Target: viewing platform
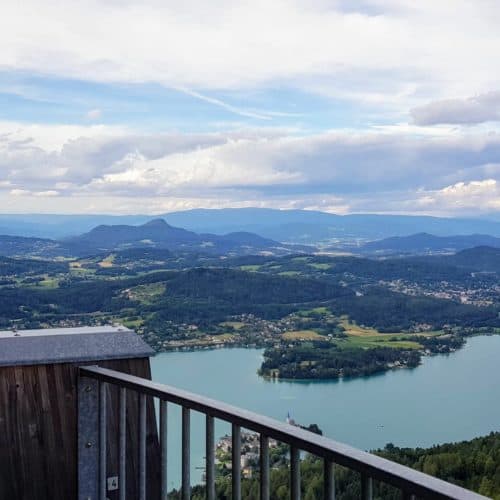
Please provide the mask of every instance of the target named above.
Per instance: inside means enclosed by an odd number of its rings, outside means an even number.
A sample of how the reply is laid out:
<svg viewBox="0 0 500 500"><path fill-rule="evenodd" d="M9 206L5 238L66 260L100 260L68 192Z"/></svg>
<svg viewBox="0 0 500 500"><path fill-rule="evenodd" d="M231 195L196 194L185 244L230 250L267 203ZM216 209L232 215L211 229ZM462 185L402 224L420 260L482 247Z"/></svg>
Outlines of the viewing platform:
<svg viewBox="0 0 500 500"><path fill-rule="evenodd" d="M288 424L211 399L151 381L150 361L155 352L134 332L124 327L101 326L92 327L10 331L0 331L0 499L11 500L166 500L168 484L167 434L179 433L182 445L178 459L182 468L181 495L183 500L191 499L191 412L201 412L205 417L205 491L207 500L216 500L215 421L219 419L231 425L231 467L232 499L241 500L241 436L245 429L257 433L260 445L258 478L261 500L270 500L270 440L285 443L290 446L290 499L301 499L300 452L312 453L323 461L323 499L335 499L335 466L347 467L359 473L361 487L360 498L367 500L373 497L375 480L387 483L399 489L402 499L479 499L485 497L420 472ZM171 404L183 408L180 428L169 428L168 412Z"/></svg>

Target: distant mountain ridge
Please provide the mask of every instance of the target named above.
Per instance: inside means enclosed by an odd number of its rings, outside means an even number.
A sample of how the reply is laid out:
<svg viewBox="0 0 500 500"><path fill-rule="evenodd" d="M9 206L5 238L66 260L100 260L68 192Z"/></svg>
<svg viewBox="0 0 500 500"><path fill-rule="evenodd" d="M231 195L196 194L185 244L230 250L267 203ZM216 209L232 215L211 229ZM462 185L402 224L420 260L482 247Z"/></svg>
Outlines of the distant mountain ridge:
<svg viewBox="0 0 500 500"><path fill-rule="evenodd" d="M438 236L426 233L419 233L408 236L400 237L392 237L376 241L369 242L361 246L359 250L360 253L389 254L417 254L440 253L454 253L463 250L476 247L495 247L500 248L500 238L488 235L478 234L446 236Z"/></svg>
<svg viewBox="0 0 500 500"><path fill-rule="evenodd" d="M287 245L247 232L232 233L221 236L207 233L200 234L170 225L162 219L155 219L138 226L128 225L100 225L81 235L57 241L49 239L33 238L14 236L0 236L0 255L9 256L24 256L28 255L42 257L67 256L80 256L138 248L163 249L171 251L182 251L212 254L230 254L241 255L267 253L274 255L282 255L295 252L313 252L316 248L296 245Z"/></svg>
<svg viewBox="0 0 500 500"><path fill-rule="evenodd" d="M484 234L500 237L500 220L454 218L445 218L426 216L359 214L340 215L310 210L282 210L259 208L229 208L227 209L196 209L153 216L143 215L126 215L122 216L100 215L46 215L36 214L0 215L0 234L58 239L83 234L100 225L141 225L153 219L164 218L174 227L179 227L198 233L207 233L219 235L236 232L249 232L277 241L310 244L335 240L377 240L394 236L407 236L423 232L441 236Z"/></svg>

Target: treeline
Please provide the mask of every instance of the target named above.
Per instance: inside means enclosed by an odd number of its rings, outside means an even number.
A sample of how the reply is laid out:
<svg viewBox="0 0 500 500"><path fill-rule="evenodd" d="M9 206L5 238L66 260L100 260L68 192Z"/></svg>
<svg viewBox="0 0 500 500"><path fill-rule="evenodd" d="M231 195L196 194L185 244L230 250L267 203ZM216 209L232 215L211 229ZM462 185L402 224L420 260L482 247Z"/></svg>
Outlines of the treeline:
<svg viewBox="0 0 500 500"><path fill-rule="evenodd" d="M25 275L42 274L64 273L68 272L69 267L67 262L50 261L34 259L18 259L0 256L0 276L17 276L17 277Z"/></svg>
<svg viewBox="0 0 500 500"><path fill-rule="evenodd" d="M389 443L384 449L375 451L380 456L442 479L496 500L500 500L500 433L496 432L486 436L467 441L424 448L399 448ZM308 455L301 463L301 487L303 500L316 500L323 497L323 464L321 460ZM341 467L335 467L336 500L358 500L361 496L361 487L359 474ZM290 475L288 466L272 470L270 475L271 497L276 500L288 500L290 496ZM399 490L386 484L374 481L374 499L379 500L399 500L402 494ZM242 480L242 499L259 500L259 479L257 474L255 478ZM229 500L231 496L231 485L230 476L216 480L216 499L221 500ZM193 489L192 500L201 500L205 498L205 487L197 486ZM172 500L181 499L179 492L175 491L168 496Z"/></svg>
<svg viewBox="0 0 500 500"><path fill-rule="evenodd" d="M406 331L416 324L421 323L431 324L434 329L441 329L446 325L458 325L463 327L498 326L500 322L497 309L493 307L478 307L449 300L437 299L425 296L411 296L390 291L381 287L372 287L364 295L348 301L341 298L331 304L332 312L337 315L348 314L350 318L359 324L375 328L381 332L388 333Z"/></svg>
<svg viewBox="0 0 500 500"><path fill-rule="evenodd" d="M397 363L402 366L413 367L418 366L422 355L416 350L407 350L396 348L378 347L370 349L356 348L343 348L326 341L283 347L266 349L264 353L264 359L258 373L264 376L273 376L276 369L280 378L289 379L329 379L343 377L364 376L384 371Z"/></svg>

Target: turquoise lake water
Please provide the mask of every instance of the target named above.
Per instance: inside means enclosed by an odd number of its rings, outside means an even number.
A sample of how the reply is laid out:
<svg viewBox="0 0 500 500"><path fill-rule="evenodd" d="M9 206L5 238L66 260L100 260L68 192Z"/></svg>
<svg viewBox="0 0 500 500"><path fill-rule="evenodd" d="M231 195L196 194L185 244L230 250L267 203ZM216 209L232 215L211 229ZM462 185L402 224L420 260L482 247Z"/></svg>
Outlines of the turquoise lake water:
<svg viewBox="0 0 500 500"><path fill-rule="evenodd" d="M426 357L422 365L414 369L400 369L369 377L335 381L293 382L264 380L256 374L262 358L262 350L241 348L186 352L161 353L152 360L153 380L178 387L284 421L288 412L299 424L317 423L327 437L367 450L382 447L390 441L398 446L429 446L433 444L469 439L500 429L500 336L484 336L470 338L464 348L452 354ZM180 412L175 405L170 405L169 418L169 484L177 487L180 477ZM192 421L192 484L198 483L202 473L204 450L204 418L193 412ZM215 429L219 437L229 431L229 427L220 422Z"/></svg>

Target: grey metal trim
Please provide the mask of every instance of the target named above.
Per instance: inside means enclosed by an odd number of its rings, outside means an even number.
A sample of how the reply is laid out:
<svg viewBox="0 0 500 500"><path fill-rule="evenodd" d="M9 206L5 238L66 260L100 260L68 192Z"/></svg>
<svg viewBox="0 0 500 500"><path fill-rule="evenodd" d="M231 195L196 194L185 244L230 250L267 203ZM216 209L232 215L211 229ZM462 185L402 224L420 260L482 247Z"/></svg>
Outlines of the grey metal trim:
<svg viewBox="0 0 500 500"><path fill-rule="evenodd" d="M24 366L46 364L73 363L82 363L101 360L141 358L154 356L154 351L136 334L130 331L105 333L53 335L17 337L0 339L0 366Z"/></svg>
<svg viewBox="0 0 500 500"><path fill-rule="evenodd" d="M365 475L390 484L422 498L464 500L485 499L485 497L465 489L380 457L285 423L202 396L135 376L99 367L80 367L81 376L91 377L124 387L181 405L185 408L201 412L268 436L338 464L355 470Z"/></svg>
<svg viewBox="0 0 500 500"><path fill-rule="evenodd" d="M99 440L98 429L99 403L98 405L99 381L93 378L80 377L78 381L78 500L98 500L99 471L98 467L99 459Z"/></svg>

